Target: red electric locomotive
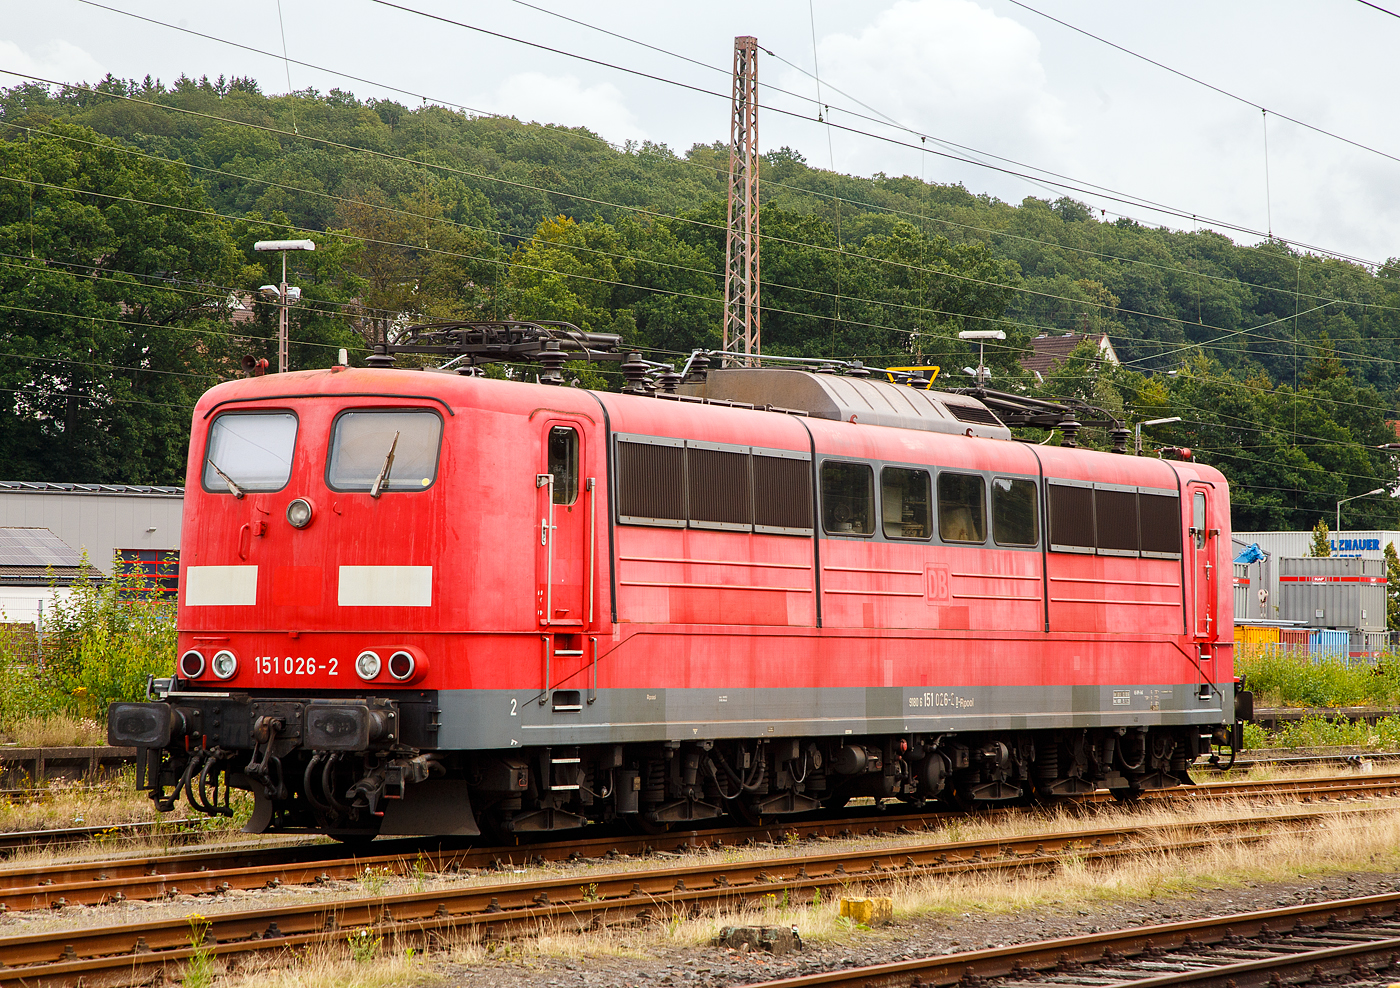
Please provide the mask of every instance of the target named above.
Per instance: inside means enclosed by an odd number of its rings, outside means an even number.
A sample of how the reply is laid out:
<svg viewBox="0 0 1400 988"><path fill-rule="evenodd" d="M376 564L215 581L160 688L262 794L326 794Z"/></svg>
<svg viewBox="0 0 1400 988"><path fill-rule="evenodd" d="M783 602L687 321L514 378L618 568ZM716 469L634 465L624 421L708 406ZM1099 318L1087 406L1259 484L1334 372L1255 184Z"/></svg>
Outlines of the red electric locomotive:
<svg viewBox="0 0 1400 988"><path fill-rule="evenodd" d="M1232 662L1228 484L1203 465L1014 441L1009 396L971 397L848 375L772 366L653 373L634 355L624 394L557 386L565 358L609 356L617 341L547 324L427 327L416 349L483 360L539 358L540 383L379 367L300 372L223 383L205 394L194 411L183 539L177 676L154 684L150 702L112 705L110 741L141 748L139 782L164 810L182 793L204 813L228 812L228 789L251 789L257 805L249 830L312 830L341 836L542 831L622 818L645 829L733 814L746 819L840 804L855 796L972 805L1111 789L1121 795L1188 783L1187 764L1239 730ZM1071 441L1077 423L1064 407L1038 403L1030 416L1055 415Z"/></svg>

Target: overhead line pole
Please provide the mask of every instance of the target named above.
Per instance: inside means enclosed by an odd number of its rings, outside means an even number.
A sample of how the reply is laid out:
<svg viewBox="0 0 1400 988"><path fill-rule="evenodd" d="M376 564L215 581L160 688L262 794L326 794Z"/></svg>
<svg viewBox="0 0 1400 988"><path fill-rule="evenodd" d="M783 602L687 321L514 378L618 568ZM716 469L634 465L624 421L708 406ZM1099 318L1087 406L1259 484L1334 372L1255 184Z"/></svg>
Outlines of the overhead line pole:
<svg viewBox="0 0 1400 988"><path fill-rule="evenodd" d="M757 364L761 352L760 333L759 210L758 188L757 99L758 46L756 36L735 37L731 115L725 280L725 307L722 348L726 352L742 349L746 356L744 363L750 366Z"/></svg>

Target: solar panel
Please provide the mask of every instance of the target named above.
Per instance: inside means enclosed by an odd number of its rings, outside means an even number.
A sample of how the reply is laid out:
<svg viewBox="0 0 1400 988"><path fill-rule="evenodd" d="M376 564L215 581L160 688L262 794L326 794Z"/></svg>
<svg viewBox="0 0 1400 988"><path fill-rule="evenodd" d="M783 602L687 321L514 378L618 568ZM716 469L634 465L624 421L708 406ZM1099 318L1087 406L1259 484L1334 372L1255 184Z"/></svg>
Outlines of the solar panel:
<svg viewBox="0 0 1400 988"><path fill-rule="evenodd" d="M0 528L0 566L71 567L82 565L81 555L46 528Z"/></svg>

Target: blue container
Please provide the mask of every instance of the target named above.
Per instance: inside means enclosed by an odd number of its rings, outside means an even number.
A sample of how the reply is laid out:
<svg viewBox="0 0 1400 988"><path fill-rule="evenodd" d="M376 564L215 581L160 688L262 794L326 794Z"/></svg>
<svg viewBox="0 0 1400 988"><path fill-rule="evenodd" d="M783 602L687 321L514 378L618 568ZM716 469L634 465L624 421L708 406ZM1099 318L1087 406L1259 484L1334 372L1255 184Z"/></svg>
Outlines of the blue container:
<svg viewBox="0 0 1400 988"><path fill-rule="evenodd" d="M1309 648L1314 658L1347 658L1350 650L1350 635L1348 631L1342 630L1317 630L1310 633Z"/></svg>

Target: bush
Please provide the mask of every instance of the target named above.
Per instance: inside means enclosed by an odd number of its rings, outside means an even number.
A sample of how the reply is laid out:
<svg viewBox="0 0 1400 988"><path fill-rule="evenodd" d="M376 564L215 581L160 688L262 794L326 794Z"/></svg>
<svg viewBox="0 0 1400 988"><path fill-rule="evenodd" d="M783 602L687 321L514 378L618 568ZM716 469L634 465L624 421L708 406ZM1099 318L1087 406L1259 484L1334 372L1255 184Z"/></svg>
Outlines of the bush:
<svg viewBox="0 0 1400 988"><path fill-rule="evenodd" d="M1236 673L1246 675L1248 688L1255 692L1257 706L1390 706L1400 702L1400 660L1387 652L1375 667L1368 664L1352 665L1335 658L1312 662L1308 656L1278 652L1241 650L1236 665Z"/></svg>
<svg viewBox="0 0 1400 988"><path fill-rule="evenodd" d="M176 647L175 609L171 604L146 600L135 576L121 576L99 583L81 579L66 599L57 600L41 643L27 626L5 626L0 632L0 727L12 735L20 722L57 714L104 722L108 705L115 701L144 699L147 675L165 676L173 673ZM31 722L28 733L37 730Z"/></svg>
<svg viewBox="0 0 1400 988"><path fill-rule="evenodd" d="M1381 718L1373 725L1361 720L1344 719L1333 722L1321 717L1307 717L1299 721L1285 724L1277 731L1270 733L1257 724L1245 724L1245 748L1313 748L1331 746L1357 746L1369 751L1400 751L1400 718L1392 717Z"/></svg>

